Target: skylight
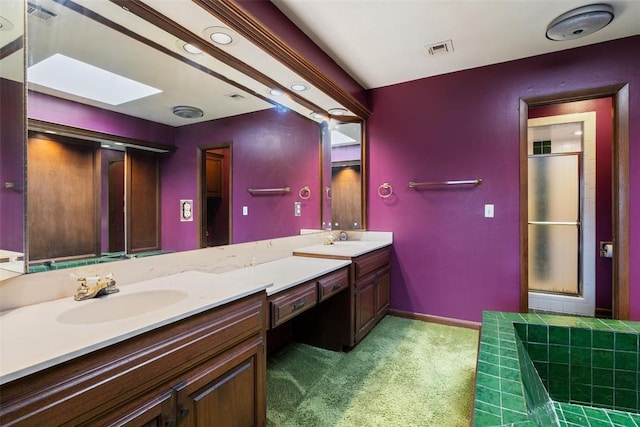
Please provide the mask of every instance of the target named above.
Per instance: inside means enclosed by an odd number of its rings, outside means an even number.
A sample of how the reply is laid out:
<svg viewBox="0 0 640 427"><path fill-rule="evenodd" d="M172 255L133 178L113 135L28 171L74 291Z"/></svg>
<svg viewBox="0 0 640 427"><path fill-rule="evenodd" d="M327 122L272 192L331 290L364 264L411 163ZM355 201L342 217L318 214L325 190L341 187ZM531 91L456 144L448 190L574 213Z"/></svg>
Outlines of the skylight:
<svg viewBox="0 0 640 427"><path fill-rule="evenodd" d="M48 58L28 68L28 81L32 83L74 95L112 105L118 105L162 92L158 89L74 59L61 54L54 54Z"/></svg>

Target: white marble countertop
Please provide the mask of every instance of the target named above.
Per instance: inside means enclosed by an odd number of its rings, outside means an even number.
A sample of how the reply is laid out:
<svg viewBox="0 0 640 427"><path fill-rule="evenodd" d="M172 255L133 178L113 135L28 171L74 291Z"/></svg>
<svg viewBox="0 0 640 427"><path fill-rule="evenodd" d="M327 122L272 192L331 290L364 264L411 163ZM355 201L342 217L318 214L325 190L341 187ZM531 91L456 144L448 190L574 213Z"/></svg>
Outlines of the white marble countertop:
<svg viewBox="0 0 640 427"><path fill-rule="evenodd" d="M294 249L294 255L304 254L309 255L332 256L336 257L353 258L384 247L389 246L393 243L389 240L349 240L345 241L336 241L332 244L327 245L321 244Z"/></svg>
<svg viewBox="0 0 640 427"><path fill-rule="evenodd" d="M239 281L232 277L194 271L189 271L120 287L120 292L103 297L79 302L70 297L0 312L0 384L19 378L154 329L264 290L271 285L270 281L258 276Z"/></svg>
<svg viewBox="0 0 640 427"><path fill-rule="evenodd" d="M318 277L334 271L351 264L351 260L342 260L315 258L293 256L221 274L221 276L241 282L247 280L255 280L256 276L273 284L267 290L267 295L272 295Z"/></svg>

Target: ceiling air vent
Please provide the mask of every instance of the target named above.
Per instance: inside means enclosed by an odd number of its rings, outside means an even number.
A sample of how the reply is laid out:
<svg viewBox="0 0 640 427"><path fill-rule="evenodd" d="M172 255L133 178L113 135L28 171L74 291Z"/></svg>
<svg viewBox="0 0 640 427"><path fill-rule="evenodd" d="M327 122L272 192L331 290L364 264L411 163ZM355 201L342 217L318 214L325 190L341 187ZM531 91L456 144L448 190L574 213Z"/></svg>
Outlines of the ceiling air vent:
<svg viewBox="0 0 640 427"><path fill-rule="evenodd" d="M57 16L57 14L31 2L27 2L27 12L30 16L39 18L46 21Z"/></svg>
<svg viewBox="0 0 640 427"><path fill-rule="evenodd" d="M425 46L425 49L428 55L433 56L438 56L451 53L454 51L452 40L444 41Z"/></svg>
<svg viewBox="0 0 640 427"><path fill-rule="evenodd" d="M245 97L241 95L236 93L232 93L232 94L225 95L233 100L238 101L245 99Z"/></svg>

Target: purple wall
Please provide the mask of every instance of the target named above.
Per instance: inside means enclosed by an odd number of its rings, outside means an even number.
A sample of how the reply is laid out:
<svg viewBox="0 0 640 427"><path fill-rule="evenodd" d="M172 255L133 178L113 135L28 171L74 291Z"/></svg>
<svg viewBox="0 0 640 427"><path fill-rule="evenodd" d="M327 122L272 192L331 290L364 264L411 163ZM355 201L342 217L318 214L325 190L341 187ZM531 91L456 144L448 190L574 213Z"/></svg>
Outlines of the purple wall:
<svg viewBox="0 0 640 427"><path fill-rule="evenodd" d="M295 50L316 66L323 72L365 106L367 106L364 89L331 58L322 50L305 34L288 19L270 0L239 0L238 3L271 31L279 37Z"/></svg>
<svg viewBox="0 0 640 427"><path fill-rule="evenodd" d="M519 311L519 303L519 99L623 83L630 84L630 278L630 306L632 319L640 320L640 153L640 56L636 54L640 41L640 35L615 41L405 83L372 90L370 94L372 116L369 122L369 229L394 231L394 257L392 265L392 308L414 312L475 321L480 321L482 310ZM408 188L409 180L433 181L482 178L482 185L470 188L449 188L441 190L417 190ZM395 188L394 197L383 200L375 196L376 187L387 181ZM495 219L483 218L483 204L495 204Z"/></svg>
<svg viewBox="0 0 640 427"><path fill-rule="evenodd" d="M197 248L197 222L179 222L179 199L193 199L198 210L196 185L197 173L197 150L199 146L208 146L232 141L232 243L237 243L299 234L300 228L318 228L320 223L320 180L319 176L320 130L318 125L293 113L283 113L275 109L182 127L177 130L176 139L179 148L163 165L162 183L163 225L163 248L169 250L183 250ZM273 188L291 186L291 193L282 195L252 196L247 192L247 188ZM298 191L308 185L313 193L309 200L299 200ZM295 201L302 201L302 216L296 218L293 214ZM248 206L249 216L242 216L242 206Z"/></svg>
<svg viewBox="0 0 640 427"><path fill-rule="evenodd" d="M24 205L23 201L24 191L24 131L22 114L23 110L23 93L22 84L6 79L0 78L0 115L1 119L0 124L0 249L23 252L24 248L23 232L24 228ZM5 182L14 182L14 189L5 189Z"/></svg>
<svg viewBox="0 0 640 427"><path fill-rule="evenodd" d="M538 107L529 109L529 118L543 117L566 114L570 114L594 111L596 116L596 244L601 241L612 241L612 179L611 172L613 132L612 113L612 97ZM596 309L612 310L612 260L600 257L597 249L595 254L596 282Z"/></svg>
<svg viewBox="0 0 640 427"><path fill-rule="evenodd" d="M360 160L361 156L361 145L355 145L339 146L331 148L331 162L342 162Z"/></svg>
<svg viewBox="0 0 640 427"><path fill-rule="evenodd" d="M93 107L36 92L28 91L28 117L59 124L141 140L148 142L169 145L174 145L173 127Z"/></svg>

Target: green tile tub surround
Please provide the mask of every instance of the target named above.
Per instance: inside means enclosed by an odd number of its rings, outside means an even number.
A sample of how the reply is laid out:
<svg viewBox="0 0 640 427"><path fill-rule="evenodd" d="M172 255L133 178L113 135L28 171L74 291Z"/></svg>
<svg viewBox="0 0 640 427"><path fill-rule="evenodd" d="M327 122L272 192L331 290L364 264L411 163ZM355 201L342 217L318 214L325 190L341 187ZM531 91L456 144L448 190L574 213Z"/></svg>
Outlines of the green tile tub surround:
<svg viewBox="0 0 640 427"><path fill-rule="evenodd" d="M486 311L483 317L478 357L473 420L473 426L559 426L563 427L586 426L619 426L640 427L638 386L640 382L640 360L638 360L640 323L600 319L537 314L524 314Z"/></svg>

